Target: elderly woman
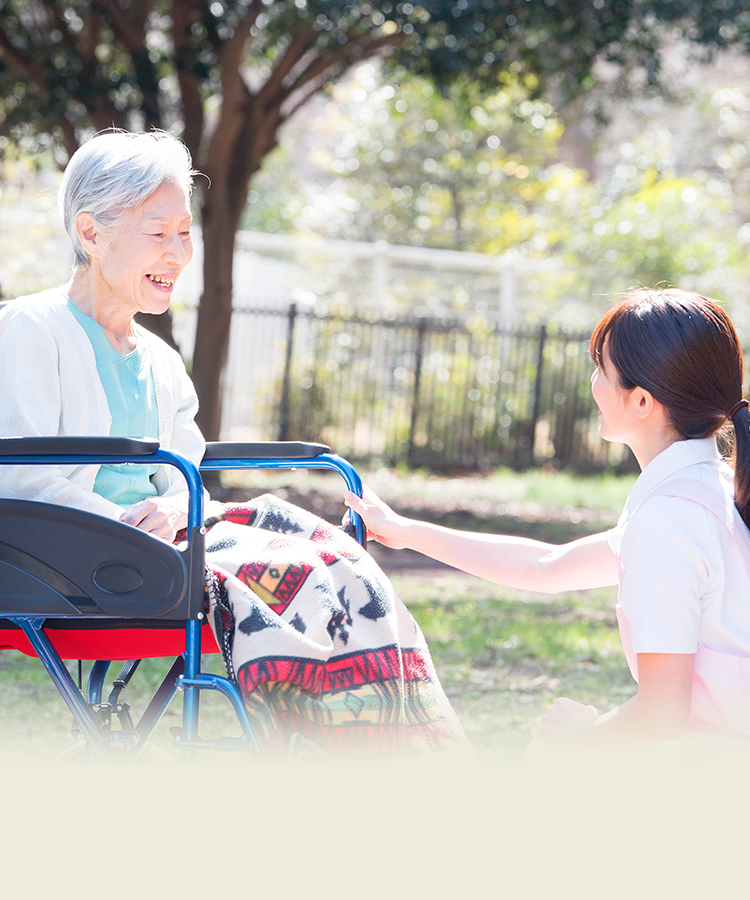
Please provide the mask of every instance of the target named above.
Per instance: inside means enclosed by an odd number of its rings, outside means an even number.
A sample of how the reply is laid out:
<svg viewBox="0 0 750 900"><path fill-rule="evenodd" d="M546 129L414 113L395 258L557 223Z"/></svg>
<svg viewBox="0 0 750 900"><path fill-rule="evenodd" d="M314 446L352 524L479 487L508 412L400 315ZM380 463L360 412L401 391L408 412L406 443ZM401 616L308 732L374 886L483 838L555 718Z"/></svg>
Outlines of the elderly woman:
<svg viewBox="0 0 750 900"><path fill-rule="evenodd" d="M3 313L0 337L0 383L4 400L0 407L0 434L7 436L69 435L110 435L154 438L198 463L204 452L204 441L194 421L198 401L179 354L133 321L136 312L159 313L167 310L175 283L192 256L190 198L193 172L189 155L181 143L166 134L139 135L118 132L102 134L82 146L67 169L58 196L75 254L75 272L67 285L10 303ZM151 468L120 465L67 467L0 467L0 490L5 498L28 498L80 508L132 524L170 541L184 524L187 505L184 482L172 467Z"/></svg>
<svg viewBox="0 0 750 900"><path fill-rule="evenodd" d="M190 199L193 174L190 156L183 144L164 132L137 134L115 131L97 135L73 154L58 192L65 223L75 249L75 268L69 284L10 302L0 315L0 436L99 435L149 437L199 463L205 443L194 421L198 401L179 354L133 321L137 312L157 314L167 310L176 281L192 257ZM229 673L239 683L262 742L281 751L300 735L332 752L408 754L466 748L465 738L440 687L420 630L373 561L345 533L268 495L248 504L222 508L208 521L206 595L211 624ZM72 506L121 521L172 542L186 522L187 495L182 477L169 467L88 465L0 467L0 495Z"/></svg>

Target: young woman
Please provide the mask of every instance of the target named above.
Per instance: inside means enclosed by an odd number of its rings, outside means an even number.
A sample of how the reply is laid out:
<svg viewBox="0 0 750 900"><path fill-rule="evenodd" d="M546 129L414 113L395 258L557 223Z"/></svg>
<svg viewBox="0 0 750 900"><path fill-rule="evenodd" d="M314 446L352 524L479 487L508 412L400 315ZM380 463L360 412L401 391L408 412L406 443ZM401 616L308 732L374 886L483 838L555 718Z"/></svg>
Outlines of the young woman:
<svg viewBox="0 0 750 900"><path fill-rule="evenodd" d="M473 574L507 586L551 593L619 584L618 620L624 649L638 686L637 695L602 716L593 708L563 697L552 703L534 731L536 737L557 744L593 746L627 741L658 742L698 733L750 738L750 465L750 415L747 401L742 399L743 361L738 337L728 316L714 300L675 289L632 291L601 319L591 338L592 392L599 409L601 437L628 444L642 469L615 529L558 546L523 538L464 533L398 516L369 490L361 500L348 493L345 502L362 515L371 537L390 547L414 549ZM719 455L715 436L732 422L736 437L734 471Z"/></svg>

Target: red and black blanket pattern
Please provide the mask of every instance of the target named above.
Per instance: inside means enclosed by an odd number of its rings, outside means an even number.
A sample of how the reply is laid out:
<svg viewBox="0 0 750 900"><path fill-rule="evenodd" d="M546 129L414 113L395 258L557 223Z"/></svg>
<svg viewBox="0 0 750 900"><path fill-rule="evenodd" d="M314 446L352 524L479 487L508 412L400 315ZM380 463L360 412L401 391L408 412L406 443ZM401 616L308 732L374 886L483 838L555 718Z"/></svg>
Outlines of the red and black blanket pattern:
<svg viewBox="0 0 750 900"><path fill-rule="evenodd" d="M469 744L441 687L421 630L371 556L348 533L270 494L244 504L227 506L206 522L207 590L211 622L229 674L239 685L261 746L271 754L283 754L298 741L337 755L362 756L412 756L425 753L456 754L471 753Z"/></svg>

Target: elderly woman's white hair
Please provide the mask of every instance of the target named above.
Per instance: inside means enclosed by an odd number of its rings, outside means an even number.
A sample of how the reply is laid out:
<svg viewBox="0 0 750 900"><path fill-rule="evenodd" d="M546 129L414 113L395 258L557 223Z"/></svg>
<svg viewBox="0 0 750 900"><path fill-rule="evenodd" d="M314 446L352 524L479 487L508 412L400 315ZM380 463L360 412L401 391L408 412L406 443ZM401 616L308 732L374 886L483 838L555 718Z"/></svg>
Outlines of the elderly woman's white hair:
<svg viewBox="0 0 750 900"><path fill-rule="evenodd" d="M76 220L81 213L88 212L105 232L116 228L126 220L133 211L164 183L175 183L183 187L189 196L193 182L193 175L198 174L192 167L191 155L183 143L169 133L157 130L146 133L134 133L114 129L96 135L80 147L69 160L58 194L58 204L75 253L74 264L86 268L90 261L82 247L76 231Z"/></svg>

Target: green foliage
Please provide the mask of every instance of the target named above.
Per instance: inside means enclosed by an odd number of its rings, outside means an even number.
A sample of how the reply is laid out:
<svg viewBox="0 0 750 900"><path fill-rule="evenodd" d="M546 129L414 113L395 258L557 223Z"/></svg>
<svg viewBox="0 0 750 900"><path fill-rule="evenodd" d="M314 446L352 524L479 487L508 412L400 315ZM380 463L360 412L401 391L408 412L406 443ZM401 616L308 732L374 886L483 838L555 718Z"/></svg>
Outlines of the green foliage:
<svg viewBox="0 0 750 900"><path fill-rule="evenodd" d="M386 53L392 83L406 86L380 98L391 103L391 118L405 144L400 162L408 170L417 159L409 151L433 137L434 154L416 153L435 164L426 183L440 187L418 195L424 217L431 222L454 218L452 246L464 246L473 207L465 209L459 193L476 180L525 181L524 167L534 169L538 146L559 127L539 96L551 85L558 96L571 96L588 86L594 61L603 58L626 73L644 73L652 81L660 72L659 46L669 29L709 48L746 43L748 24L742 10L733 3L707 15L700 3L593 0L516 4L511 12L493 0L442 0L421 6L408 3L373 4L354 0L268 0L261 5L240 0L213 3L179 0L132 4L115 2L0 0L0 124L4 136L23 141L50 136L69 153L90 127L161 127L181 129L197 160L207 151L213 124L226 116L224 91L241 92L247 102L259 97L272 117L255 125L266 130L256 165L275 147L277 127L296 109L354 63ZM500 218L508 204L493 201L475 206L478 217L487 214L504 236L509 224ZM413 174L395 177L414 190ZM419 76L415 82L405 78L405 71ZM482 149L484 140L500 138ZM429 85L433 78L441 94ZM524 159L515 156L522 146Z"/></svg>
<svg viewBox="0 0 750 900"><path fill-rule="evenodd" d="M296 230L312 229L325 234L369 241L386 240L392 243L499 252L519 245L535 232L533 206L540 179L555 180L556 172L546 173L545 164L553 152L562 127L547 102L531 99L517 78L506 77L504 89L483 97L477 85L465 78L440 93L425 79L401 78L399 87L380 83L374 66L360 66L352 83L338 89L315 126L319 139L310 149L309 162L318 176L308 184L307 195L300 200L298 171L286 192L287 211L284 217ZM320 182L329 184L327 190L320 192ZM285 165L280 157L277 170Z"/></svg>
<svg viewBox="0 0 750 900"><path fill-rule="evenodd" d="M380 435L379 455L385 458L398 458L408 437L410 400L413 389L413 373L403 366L407 359L399 354L398 345L384 344L379 350L385 355L384 364L376 369L373 365L373 357L378 351L373 346L379 339L375 331L365 324L312 317L308 323L310 338L303 344L299 340L292 364L289 400L291 439L315 440L322 439L339 448L346 447L350 455L356 456L378 444Z"/></svg>
<svg viewBox="0 0 750 900"><path fill-rule="evenodd" d="M0 243L3 249L3 264L0 273L0 293L7 299L62 283L69 277L72 254L56 210L57 174L49 169L50 157L30 155L20 147L0 138Z"/></svg>
<svg viewBox="0 0 750 900"><path fill-rule="evenodd" d="M300 201L308 187L303 174L304 157L299 151L298 135L294 126L289 125L291 141L285 141L266 158L248 193L246 206L242 216L241 227L246 230L272 233L293 231L293 220L303 207Z"/></svg>
<svg viewBox="0 0 750 900"><path fill-rule="evenodd" d="M250 68L251 82L268 85L268 99L279 106L297 77L307 96L337 77L346 65L395 45L400 64L446 84L469 71L479 81L489 82L511 67L538 83L559 73L564 60L564 80L572 89L584 79L598 53L612 45L623 64L634 46L656 66L656 30L641 28L623 40L634 12L627 3L588 0L584 3L522 4L510 15L491 0L441 0L422 7L407 3L370 4L351 0L268 0L262 4L236 0L212 3L180 0L133 4L79 0L43 3L26 0L1 0L0 5L0 78L3 130L18 134L52 133L70 149L83 129L140 122L142 126L172 125L183 115L200 116L211 112L234 77L240 65ZM199 128L201 122L184 122L187 131ZM657 3L668 14L670 5Z"/></svg>
<svg viewBox="0 0 750 900"><path fill-rule="evenodd" d="M703 174L679 177L673 171L660 172L654 167L635 166L632 158L637 152L634 146L619 166L608 193L603 193L588 211L588 215L575 222L558 244L571 266L568 284L562 283L561 288L600 296L600 308L609 305L613 294L636 285L676 284L685 289L693 289L731 300L732 284L742 284L750 274L746 251L747 243L738 228L739 223L730 198L717 191L719 183Z"/></svg>
<svg viewBox="0 0 750 900"><path fill-rule="evenodd" d="M508 74L501 89L477 98L469 81L458 81L440 93L424 79L405 79L398 88L383 81L375 66L365 64L348 83L337 86L324 110L307 125L303 142L293 133L271 181L258 180L257 195L262 203L266 183L277 204L272 228L330 236L477 251L492 255L512 252L522 257L561 260L565 265L549 277L532 276L522 301L526 323L552 322L568 329L590 328L619 292L635 285L675 284L725 300L739 327L743 325L750 239L747 136L750 131L750 101L741 83L717 89L697 87L672 108L654 99L649 107L634 106L638 119L628 123L629 107L619 107L618 128L628 136L591 157L592 175L561 162L563 125L547 101L534 100L527 84ZM396 309L424 308L433 290L426 273L423 288L414 294L389 296ZM463 315L477 300L457 293L454 309ZM298 163L287 176L293 146ZM253 227L264 229L262 217L254 217Z"/></svg>

